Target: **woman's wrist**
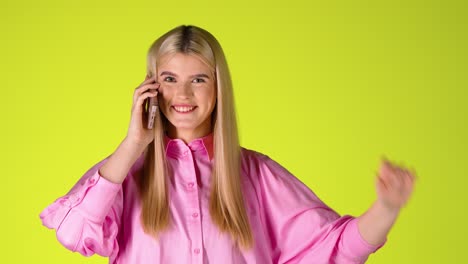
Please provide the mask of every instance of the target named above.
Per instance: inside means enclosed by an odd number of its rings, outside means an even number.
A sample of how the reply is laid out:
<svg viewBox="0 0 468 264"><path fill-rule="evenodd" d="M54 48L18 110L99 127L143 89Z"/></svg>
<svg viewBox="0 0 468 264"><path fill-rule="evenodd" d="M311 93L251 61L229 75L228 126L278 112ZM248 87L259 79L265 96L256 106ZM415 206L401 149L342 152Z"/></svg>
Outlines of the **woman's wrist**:
<svg viewBox="0 0 468 264"><path fill-rule="evenodd" d="M398 215L401 209L400 207L391 205L388 203L379 199L377 199L374 204L374 205L380 213L381 213L388 216Z"/></svg>

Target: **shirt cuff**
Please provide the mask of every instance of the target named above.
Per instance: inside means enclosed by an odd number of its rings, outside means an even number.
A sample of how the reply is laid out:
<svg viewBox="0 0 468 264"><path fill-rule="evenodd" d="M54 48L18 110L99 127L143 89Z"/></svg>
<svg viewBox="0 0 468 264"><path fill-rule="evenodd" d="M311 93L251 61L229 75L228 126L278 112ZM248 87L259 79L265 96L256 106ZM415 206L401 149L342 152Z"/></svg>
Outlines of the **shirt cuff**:
<svg viewBox="0 0 468 264"><path fill-rule="evenodd" d="M379 245L373 245L369 243L364 239L359 231L357 222L358 220L356 217L349 222L347 227L344 231L343 235L346 239L345 247L355 256L359 258L366 257L372 253L376 252L380 248L386 243L387 239Z"/></svg>
<svg viewBox="0 0 468 264"><path fill-rule="evenodd" d="M108 214L113 204L118 193L121 189L122 183L114 183L101 176L98 169L91 177L87 179L88 189L82 200L82 202L78 205L80 208L89 218L98 222L103 222L105 218Z"/></svg>

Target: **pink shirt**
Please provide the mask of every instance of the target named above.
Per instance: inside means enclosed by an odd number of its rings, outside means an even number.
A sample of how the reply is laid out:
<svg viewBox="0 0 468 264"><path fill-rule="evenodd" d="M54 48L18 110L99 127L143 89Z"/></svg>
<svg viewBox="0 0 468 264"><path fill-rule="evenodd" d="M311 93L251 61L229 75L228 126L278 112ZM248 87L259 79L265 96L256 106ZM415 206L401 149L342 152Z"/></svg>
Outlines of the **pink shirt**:
<svg viewBox="0 0 468 264"><path fill-rule="evenodd" d="M220 232L210 219L209 208L210 178L212 163L213 136L211 135L194 140L188 144L179 139L165 138L167 161L174 174L174 181L170 183L170 203L171 217L175 227L163 233L158 240L144 233L140 221L141 206L138 198L135 180L141 170L143 162L143 155L136 161L122 184L113 183L100 176L98 171L107 158L98 163L85 173L70 191L43 210L40 217L46 227L55 229L58 240L68 249L90 257L94 253L104 256L109 256L109 263L141 264L158 263L262 263L364 263L370 254L374 252L383 245L374 246L366 242L359 233L356 218L346 215L341 217L320 200L309 188L280 165L265 155L242 147L242 185L246 208L256 244L250 251L240 251L236 248L229 235Z"/></svg>

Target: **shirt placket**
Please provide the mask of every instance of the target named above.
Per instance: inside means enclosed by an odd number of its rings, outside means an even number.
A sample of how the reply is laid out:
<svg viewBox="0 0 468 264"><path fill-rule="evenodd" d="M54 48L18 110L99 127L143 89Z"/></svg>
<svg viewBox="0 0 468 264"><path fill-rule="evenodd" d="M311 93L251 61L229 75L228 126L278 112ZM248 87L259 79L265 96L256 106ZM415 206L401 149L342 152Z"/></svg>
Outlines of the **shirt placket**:
<svg viewBox="0 0 468 264"><path fill-rule="evenodd" d="M192 263L203 263L203 253L202 234L201 211L199 199L196 170L195 169L195 164L192 152L188 146L185 146L182 155L182 159L183 159L187 169L187 175L185 175L184 179L186 187L186 204L188 205L186 213L189 234L191 239L192 245L191 249Z"/></svg>

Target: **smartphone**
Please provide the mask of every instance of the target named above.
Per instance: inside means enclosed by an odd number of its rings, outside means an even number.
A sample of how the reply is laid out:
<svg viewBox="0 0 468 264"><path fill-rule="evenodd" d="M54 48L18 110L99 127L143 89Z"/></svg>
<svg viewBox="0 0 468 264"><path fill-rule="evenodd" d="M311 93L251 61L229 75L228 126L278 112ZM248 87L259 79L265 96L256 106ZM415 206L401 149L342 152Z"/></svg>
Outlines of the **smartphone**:
<svg viewBox="0 0 468 264"><path fill-rule="evenodd" d="M147 112L147 117L148 115L147 123L147 127L148 129L152 129L154 126L154 122L156 114L156 113L158 110L158 99L156 95L155 97L151 97L147 99L146 100L147 108L146 106Z"/></svg>
<svg viewBox="0 0 468 264"><path fill-rule="evenodd" d="M152 129L154 126L154 122L156 114L156 113L158 110L158 96L154 96L156 97L152 97L145 99L145 107L148 119L147 120L147 127L148 129ZM151 74L147 74L146 79L150 78L151 76Z"/></svg>

